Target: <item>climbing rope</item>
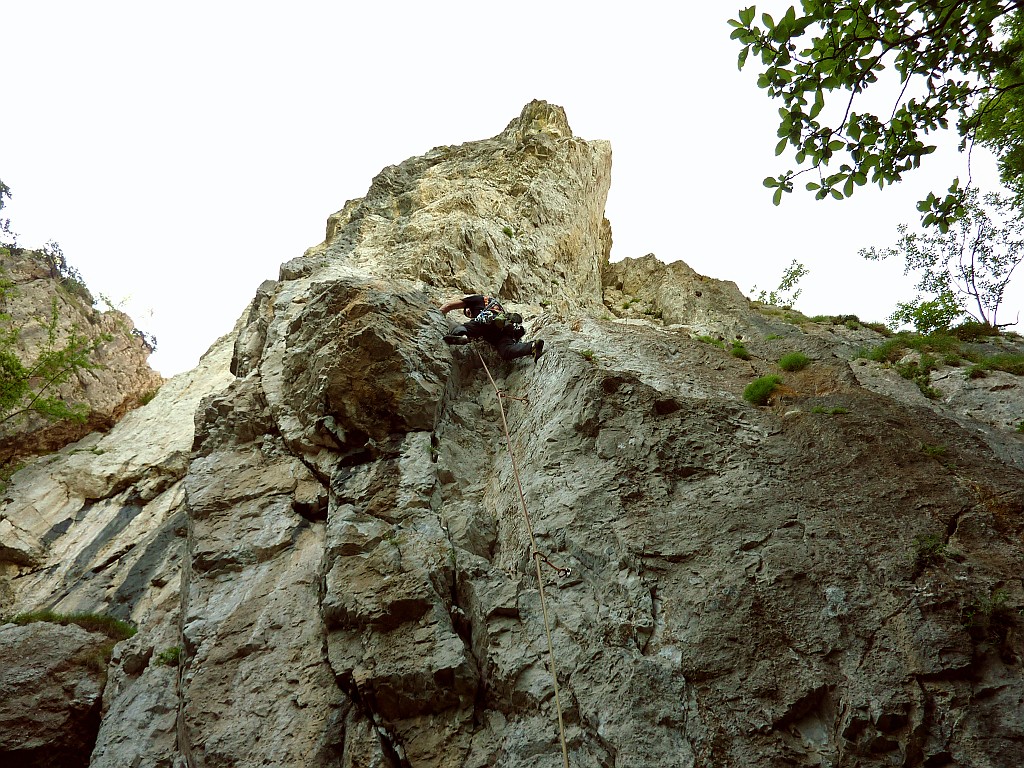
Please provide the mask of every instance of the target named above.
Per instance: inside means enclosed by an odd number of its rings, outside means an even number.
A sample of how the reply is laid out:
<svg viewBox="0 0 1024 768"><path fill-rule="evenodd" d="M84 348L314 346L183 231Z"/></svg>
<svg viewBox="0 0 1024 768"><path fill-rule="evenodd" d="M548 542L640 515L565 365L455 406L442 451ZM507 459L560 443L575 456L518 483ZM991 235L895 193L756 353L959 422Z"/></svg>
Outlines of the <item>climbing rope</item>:
<svg viewBox="0 0 1024 768"><path fill-rule="evenodd" d="M502 400L506 398L528 403L528 398L513 397L498 388L479 350L475 349L477 354L496 395L506 441L506 446L517 488L530 542L539 588L539 592L551 671L564 768L570 768L558 683L555 657L546 602L544 583L541 567L542 562L553 569L562 577L568 577L571 573L571 569L556 566L543 554L538 550L521 482L512 448L510 432Z"/></svg>

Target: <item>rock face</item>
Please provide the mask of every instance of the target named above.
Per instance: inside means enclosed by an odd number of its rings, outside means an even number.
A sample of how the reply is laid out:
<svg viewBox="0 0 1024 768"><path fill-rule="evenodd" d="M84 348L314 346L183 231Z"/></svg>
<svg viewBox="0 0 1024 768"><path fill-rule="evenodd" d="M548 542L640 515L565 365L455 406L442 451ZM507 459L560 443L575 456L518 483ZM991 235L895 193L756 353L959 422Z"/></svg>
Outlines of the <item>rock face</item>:
<svg viewBox="0 0 1024 768"><path fill-rule="evenodd" d="M111 429L33 463L12 478L3 513L16 535L2 534L5 606L106 612L137 622L140 632L114 649L91 766L563 766L546 626L550 631L567 752L572 766L1010 766L1024 763L1020 617L1024 599L1024 439L1008 414L1024 412L1018 377L956 381L949 367L933 375L941 398L932 401L893 371L850 360L881 337L864 328L786 323L753 307L734 286L649 257L609 264L610 229L602 214L611 169L608 145L574 138L560 107L533 101L499 136L443 149L384 170L366 194L330 218L325 242L283 265L279 279L260 286L249 310L195 371L169 381L155 400ZM463 292L499 292L547 345L540 361L504 362L487 346L446 347L439 303ZM742 400L743 387L793 350L812 358L763 408ZM695 337L744 338L749 361ZM993 397L1005 401L995 417L976 419Z"/></svg>
<svg viewBox="0 0 1024 768"><path fill-rule="evenodd" d="M88 766L99 724L105 661L103 647L107 640L105 636L88 632L76 626L63 626L47 623L37 623L24 626L9 624L0 626L0 757L5 765L29 768L56 766Z"/></svg>
<svg viewBox="0 0 1024 768"><path fill-rule="evenodd" d="M106 430L160 386L162 379L146 362L151 351L142 335L134 331L134 321L118 310L99 311L92 306L92 297L78 280L62 278L42 252L2 248L0 252L0 277L11 282L12 286L0 303L0 310L10 316L12 326L20 329L17 350L23 362L35 361L48 341L47 325L55 308L59 317L54 329L58 349L72 332L91 341L102 340L89 360L95 367L81 370L68 382L44 392L44 396L56 396L70 403L86 405L90 413L83 424L67 421L52 423L33 413L0 423L0 465L20 455L45 453L56 450L97 430Z"/></svg>

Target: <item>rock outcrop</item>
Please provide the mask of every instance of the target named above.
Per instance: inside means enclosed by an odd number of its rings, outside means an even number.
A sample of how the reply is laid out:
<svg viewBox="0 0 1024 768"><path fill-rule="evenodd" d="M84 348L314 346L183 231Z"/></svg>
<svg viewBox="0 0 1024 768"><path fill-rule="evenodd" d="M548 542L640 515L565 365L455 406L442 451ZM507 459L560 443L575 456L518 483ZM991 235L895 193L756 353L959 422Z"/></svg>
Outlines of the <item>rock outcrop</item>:
<svg viewBox="0 0 1024 768"><path fill-rule="evenodd" d="M62 626L50 623L36 623L23 626L8 624L0 627L0 757L5 765L38 768L53 766L88 766L99 723L105 675L107 637L75 626Z"/></svg>
<svg viewBox="0 0 1024 768"><path fill-rule="evenodd" d="M602 213L610 176L610 147L574 137L561 108L536 101L494 139L438 149L381 172L366 195L329 218L326 241L282 265L280 278L260 286L248 311L193 372L177 377L105 435L91 436L14 474L1 513L12 527L0 539L4 606L105 612L138 624L138 634L114 648L90 765L219 766L277 765L477 768L563 765L546 625L550 628L566 747L572 766L1012 766L1024 762L1020 614L1024 603L1024 439L1009 414L1024 413L1019 377L959 381L948 366L933 374L940 396L932 401L894 371L854 360L881 337L868 329L789 322L759 311L735 287L652 257L609 263L610 228ZM446 347L439 303L461 292L499 292L546 344L542 359L505 362L486 346ZM812 359L761 408L742 399L744 387L794 350ZM744 360L705 340L739 337L750 356ZM998 416L978 420L978 403L1006 400Z"/></svg>
<svg viewBox="0 0 1024 768"><path fill-rule="evenodd" d="M60 274L53 258L40 251L3 248L0 252L0 278L11 283L0 300L0 311L10 317L1 330L6 334L13 328L19 330L15 347L18 357L29 366L38 359L41 350L61 350L72 333L96 348L88 357L89 367L81 367L68 381L41 391L47 397L57 397L71 404L83 404L89 413L82 423L66 420L51 422L32 412L6 419L0 426L0 465L19 456L52 452L95 431L109 429L126 413L158 389L163 380L146 362L151 350L143 333L137 331L131 318L116 309L99 310L94 308L92 296L78 279Z"/></svg>

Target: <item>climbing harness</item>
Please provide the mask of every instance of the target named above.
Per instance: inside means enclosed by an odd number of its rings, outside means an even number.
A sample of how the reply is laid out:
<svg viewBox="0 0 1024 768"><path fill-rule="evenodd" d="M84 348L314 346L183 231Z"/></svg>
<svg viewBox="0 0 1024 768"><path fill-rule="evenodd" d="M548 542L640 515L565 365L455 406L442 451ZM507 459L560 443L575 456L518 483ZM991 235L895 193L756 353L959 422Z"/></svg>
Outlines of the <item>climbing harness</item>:
<svg viewBox="0 0 1024 768"><path fill-rule="evenodd" d="M543 576L541 568L542 562L554 570L563 578L571 576L571 569L553 564L537 547L532 525L512 448L510 432L502 400L511 399L529 403L528 398L513 397L498 388L478 348L476 352L496 395L506 441L505 442L517 488L530 542L536 573L548 650L564 768L570 768L558 683L555 657L546 602Z"/></svg>

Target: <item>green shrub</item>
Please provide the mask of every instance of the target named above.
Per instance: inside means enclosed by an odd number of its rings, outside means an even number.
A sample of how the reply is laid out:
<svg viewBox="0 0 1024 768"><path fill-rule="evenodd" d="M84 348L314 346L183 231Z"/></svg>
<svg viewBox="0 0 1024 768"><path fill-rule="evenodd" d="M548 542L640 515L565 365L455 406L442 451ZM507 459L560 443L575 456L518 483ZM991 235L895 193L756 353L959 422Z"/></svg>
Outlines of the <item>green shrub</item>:
<svg viewBox="0 0 1024 768"><path fill-rule="evenodd" d="M698 341L716 346L724 349L725 347L724 341L715 338L708 335L701 335L697 337Z"/></svg>
<svg viewBox="0 0 1024 768"><path fill-rule="evenodd" d="M937 564L945 555L947 551L947 543L943 537L936 535L920 535L915 537L913 545L912 561L916 572L920 572L923 568Z"/></svg>
<svg viewBox="0 0 1024 768"><path fill-rule="evenodd" d="M803 369L810 363L810 359L801 352L793 352L785 355L779 359L778 364L783 370L790 372L795 372Z"/></svg>
<svg viewBox="0 0 1024 768"><path fill-rule="evenodd" d="M730 353L734 356L740 359L746 360L750 360L750 355L741 340L737 339L732 341Z"/></svg>
<svg viewBox="0 0 1024 768"><path fill-rule="evenodd" d="M1024 433L1024 421L1021 421L1018 425L1016 429L1017 432Z"/></svg>
<svg viewBox="0 0 1024 768"><path fill-rule="evenodd" d="M168 666L178 666L180 662L181 647L172 647L167 649L166 649L157 655L155 662L157 665Z"/></svg>
<svg viewBox="0 0 1024 768"><path fill-rule="evenodd" d="M62 625L75 624L89 631L103 633L113 640L121 640L126 639L136 634L137 629L130 624L111 617L98 614L84 613L61 614L45 610L20 614L5 620L10 623L21 625L37 622L48 622Z"/></svg>
<svg viewBox="0 0 1024 768"><path fill-rule="evenodd" d="M890 337L886 341L870 350L867 354L867 358L877 362L883 362L894 363L904 356L907 350L945 354L954 354L963 355L960 342L956 337L944 332L935 332L927 335L909 332L900 332Z"/></svg>
<svg viewBox="0 0 1024 768"><path fill-rule="evenodd" d="M965 375L971 379L983 377L987 371L998 370L1024 377L1024 355L1005 353L1000 353L994 355L978 358L975 364L966 370Z"/></svg>
<svg viewBox="0 0 1024 768"><path fill-rule="evenodd" d="M592 362L595 360L595 353L590 349L585 349L580 353L587 361Z"/></svg>
<svg viewBox="0 0 1024 768"><path fill-rule="evenodd" d="M919 360L895 365L895 369L903 378L914 381L922 393L930 399L938 399L942 393L930 386L930 373L937 368L937 359L926 353L922 353Z"/></svg>
<svg viewBox="0 0 1024 768"><path fill-rule="evenodd" d="M511 227L507 226L505 226L502 231L506 236L510 238L514 236L514 233Z"/></svg>
<svg viewBox="0 0 1024 768"><path fill-rule="evenodd" d="M146 405L150 403L157 395L159 391L160 387L156 387L143 393L139 397L139 405Z"/></svg>
<svg viewBox="0 0 1024 768"><path fill-rule="evenodd" d="M777 375L767 375L756 379L747 385L742 395L744 399L756 405L766 405L771 395L779 385L782 379Z"/></svg>
<svg viewBox="0 0 1024 768"><path fill-rule="evenodd" d="M1004 589L995 589L991 594L978 596L961 606L961 623L965 628L975 631L975 636L985 637L1002 634L1013 620L1009 604L1009 595Z"/></svg>
<svg viewBox="0 0 1024 768"><path fill-rule="evenodd" d="M978 321L966 321L954 328L949 332L954 336L963 341L973 341L982 340L992 337L996 337L1000 335L999 329L986 323L977 322Z"/></svg>
<svg viewBox="0 0 1024 768"><path fill-rule="evenodd" d="M944 456L947 451L947 447L940 445L935 445L926 443L922 443L921 450L925 455L934 458L938 458Z"/></svg>
<svg viewBox="0 0 1024 768"><path fill-rule="evenodd" d="M840 415L850 413L849 409L837 406L836 407L814 406L810 412L817 414Z"/></svg>

